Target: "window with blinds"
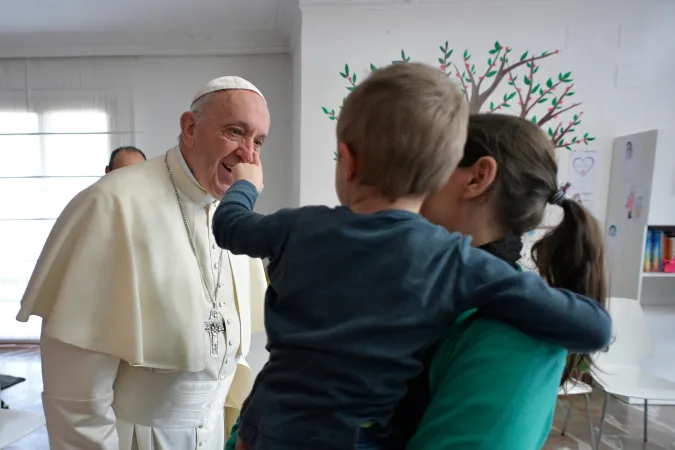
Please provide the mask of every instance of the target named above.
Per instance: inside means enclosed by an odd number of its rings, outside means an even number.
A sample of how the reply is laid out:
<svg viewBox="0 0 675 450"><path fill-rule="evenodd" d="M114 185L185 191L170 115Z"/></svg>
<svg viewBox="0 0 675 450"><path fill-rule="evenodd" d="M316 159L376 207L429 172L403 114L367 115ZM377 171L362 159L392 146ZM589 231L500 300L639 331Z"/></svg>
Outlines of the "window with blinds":
<svg viewBox="0 0 675 450"><path fill-rule="evenodd" d="M104 173L111 145L108 114L104 110L88 109L46 110L40 113L25 111L0 110L0 312L3 316L6 309L10 309L14 315L43 246L56 219L67 204L76 194L99 179ZM3 303L14 303L11 307L2 308Z"/></svg>

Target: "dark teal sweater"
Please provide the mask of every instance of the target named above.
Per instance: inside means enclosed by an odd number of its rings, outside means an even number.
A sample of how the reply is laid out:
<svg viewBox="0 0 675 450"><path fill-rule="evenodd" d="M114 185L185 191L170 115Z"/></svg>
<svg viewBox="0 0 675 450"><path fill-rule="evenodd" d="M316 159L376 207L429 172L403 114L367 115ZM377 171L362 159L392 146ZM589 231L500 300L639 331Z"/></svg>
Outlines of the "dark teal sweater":
<svg viewBox="0 0 675 450"><path fill-rule="evenodd" d="M395 407L406 392L406 382L421 372L424 352L441 337L448 325L462 312L479 307L482 316L502 320L534 336L546 339L571 350L593 351L606 345L610 337L610 319L598 303L562 290L551 290L537 274L516 272L510 265L470 245L470 240L432 224L416 214L395 210L360 215L346 208L310 207L283 210L266 216L251 212L258 194L252 184L241 180L229 189L214 216L214 234L218 244L234 253L269 259L270 285L266 294L265 319L270 356L242 410L239 433L250 449L352 449L360 426L370 421L386 426Z"/></svg>

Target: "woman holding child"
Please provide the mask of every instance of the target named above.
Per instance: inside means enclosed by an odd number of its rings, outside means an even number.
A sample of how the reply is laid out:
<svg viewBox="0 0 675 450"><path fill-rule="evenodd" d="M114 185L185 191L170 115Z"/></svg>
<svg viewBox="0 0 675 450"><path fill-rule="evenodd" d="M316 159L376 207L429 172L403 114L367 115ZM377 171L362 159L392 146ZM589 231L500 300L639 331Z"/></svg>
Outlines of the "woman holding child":
<svg viewBox="0 0 675 450"><path fill-rule="evenodd" d="M583 362L590 363L588 355L571 355L568 359L563 349L535 339L503 323L480 318L480 312L461 315L450 328L421 376L413 385L397 412L392 427L398 432L389 448L405 448L409 450L456 449L524 450L542 448L550 432L559 384ZM520 236L541 224L547 203L563 208L563 221L534 246L534 259L539 273L553 286L562 287L587 296L604 305L606 290L602 240L599 224L580 204L566 197L564 190L558 188L554 148L550 140L538 127L524 119L508 115L484 114L471 116L464 156L443 190L426 201L421 212L427 219L448 229L472 236L474 245L499 257L515 267L522 247Z"/></svg>
<svg viewBox="0 0 675 450"><path fill-rule="evenodd" d="M358 430L359 448L402 448L416 429L409 446L428 449L453 448L535 448L543 425L549 425L556 389L565 361L565 351L518 333L514 329L478 318L484 314L571 349L597 349L609 340L609 320L597 303L562 290L552 291L537 276L519 274L510 267L519 257L518 237L540 223L547 201L565 208L565 220L539 249L537 261L548 283L578 292L600 301L604 296L601 280L592 269L602 269L601 247L591 239L598 227L579 205L571 206L556 184L556 165L549 151L550 142L538 131L504 116L473 116L468 145L459 167L438 195L426 197L440 188L461 156L467 110L456 88L432 69L408 63L377 71L347 97L338 129L339 152L335 183L343 208L310 207L263 217L251 211L263 180L259 163L233 166L236 182L224 197L213 221L217 243L234 252L273 258L274 270L265 312L272 355L245 407L237 449L348 448ZM477 314L461 316L444 336L427 370L410 389L411 404L403 402L390 423L391 412L405 393L405 381L418 374L428 349L446 329L448 313L468 308L482 307ZM509 264L474 249L457 234L448 234L416 215L426 196L425 217L451 230L474 235L474 245L494 242L484 248ZM317 283L309 274L331 274L327 267L322 273L315 266L334 262L339 258L345 268L359 267L360 272ZM487 432L515 422L507 416L524 415L530 419L531 438L519 426L510 443L504 440L505 429L491 435ZM500 354L480 342L481 328L511 345ZM564 270L554 263L569 237L577 251ZM529 399L510 391L514 380L524 382L536 389ZM489 386L474 385L471 370L481 366ZM507 383L496 388L495 371L503 366L517 372L502 371ZM526 367L519 357L538 360L537 368ZM523 154L512 159L507 153L523 145ZM339 330L341 339L328 339L331 330ZM395 175L405 175L411 182L401 185ZM377 269L375 275L363 273L365 267ZM542 403L548 420L539 418ZM385 114L395 110L398 122ZM320 248L326 254L319 258L315 254ZM496 358L507 355L507 364Z"/></svg>

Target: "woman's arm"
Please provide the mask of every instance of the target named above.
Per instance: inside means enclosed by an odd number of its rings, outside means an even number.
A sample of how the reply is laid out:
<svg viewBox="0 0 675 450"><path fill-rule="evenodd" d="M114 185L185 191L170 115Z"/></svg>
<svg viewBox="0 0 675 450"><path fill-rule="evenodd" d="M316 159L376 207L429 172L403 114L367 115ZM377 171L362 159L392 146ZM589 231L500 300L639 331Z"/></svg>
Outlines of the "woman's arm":
<svg viewBox="0 0 675 450"><path fill-rule="evenodd" d="M471 316L463 322L454 324L439 346L430 368L431 401L413 437L408 443L407 450L420 450L449 448L465 448L475 450L505 450L541 448L549 433L566 354L563 349L534 339L505 324Z"/></svg>

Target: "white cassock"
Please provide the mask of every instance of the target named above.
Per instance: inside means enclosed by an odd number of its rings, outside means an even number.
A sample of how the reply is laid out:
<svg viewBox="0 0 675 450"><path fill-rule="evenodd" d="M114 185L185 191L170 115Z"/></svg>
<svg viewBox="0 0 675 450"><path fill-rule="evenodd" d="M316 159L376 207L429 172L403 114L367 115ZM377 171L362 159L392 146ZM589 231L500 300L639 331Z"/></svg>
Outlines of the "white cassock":
<svg viewBox="0 0 675 450"><path fill-rule="evenodd" d="M52 450L127 449L223 450L226 434L224 422L233 423L252 385L253 376L244 358L249 350L251 333L263 330L263 300L266 284L262 261L225 252L219 268L220 251L212 235L211 224L217 203L198 185L177 147L169 151L168 160L184 209L208 288L212 294L221 269L221 287L216 304L227 332L216 333L220 356L211 356L211 335L205 328L212 306L197 265L163 156L112 172L76 196L59 217L42 252L23 299L17 319L24 322L33 314L44 318L41 338L44 387L43 402Z"/></svg>

